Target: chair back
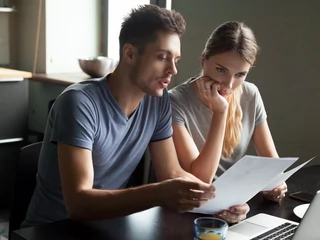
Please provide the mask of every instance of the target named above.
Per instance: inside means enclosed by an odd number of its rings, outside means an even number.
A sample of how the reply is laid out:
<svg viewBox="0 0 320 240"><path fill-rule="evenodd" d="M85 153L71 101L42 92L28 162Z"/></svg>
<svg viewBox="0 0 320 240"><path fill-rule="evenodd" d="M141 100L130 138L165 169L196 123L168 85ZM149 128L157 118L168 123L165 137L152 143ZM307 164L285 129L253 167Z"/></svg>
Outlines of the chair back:
<svg viewBox="0 0 320 240"><path fill-rule="evenodd" d="M9 239L12 231L19 229L22 222L25 218L27 210L35 188L36 182L36 176L38 168L38 161L42 145L42 142L38 142L22 147L20 150L19 158L17 164L16 174L14 184L13 194L13 198L11 202L10 216L9 225Z"/></svg>

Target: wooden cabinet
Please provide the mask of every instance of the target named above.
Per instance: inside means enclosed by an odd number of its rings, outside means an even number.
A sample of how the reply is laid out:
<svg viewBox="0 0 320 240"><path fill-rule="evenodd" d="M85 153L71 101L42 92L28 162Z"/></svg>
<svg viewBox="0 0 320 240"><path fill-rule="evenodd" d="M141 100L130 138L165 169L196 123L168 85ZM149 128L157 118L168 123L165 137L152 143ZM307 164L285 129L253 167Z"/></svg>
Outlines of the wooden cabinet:
<svg viewBox="0 0 320 240"><path fill-rule="evenodd" d="M9 206L11 198L11 191L15 173L15 168L20 148L26 144L28 122L28 111L27 107L28 101L28 80L16 81L5 81L0 78L0 208L6 208Z"/></svg>

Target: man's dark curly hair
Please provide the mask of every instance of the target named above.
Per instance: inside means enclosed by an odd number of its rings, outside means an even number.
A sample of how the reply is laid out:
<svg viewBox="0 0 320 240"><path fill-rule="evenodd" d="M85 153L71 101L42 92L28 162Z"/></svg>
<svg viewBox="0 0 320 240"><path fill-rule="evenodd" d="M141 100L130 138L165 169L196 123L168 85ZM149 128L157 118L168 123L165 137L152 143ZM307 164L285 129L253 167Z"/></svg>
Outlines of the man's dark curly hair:
<svg viewBox="0 0 320 240"><path fill-rule="evenodd" d="M161 8L155 5L142 5L134 9L130 12L128 16L126 16L121 26L121 29L119 37L120 49L120 60L122 57L122 49L125 44L131 44L139 49L139 52L143 52L144 48L148 43L156 41L157 37L157 32L162 31L168 33L176 34L180 36L185 32L186 24L184 19L181 14L173 10L169 10L164 8Z"/></svg>

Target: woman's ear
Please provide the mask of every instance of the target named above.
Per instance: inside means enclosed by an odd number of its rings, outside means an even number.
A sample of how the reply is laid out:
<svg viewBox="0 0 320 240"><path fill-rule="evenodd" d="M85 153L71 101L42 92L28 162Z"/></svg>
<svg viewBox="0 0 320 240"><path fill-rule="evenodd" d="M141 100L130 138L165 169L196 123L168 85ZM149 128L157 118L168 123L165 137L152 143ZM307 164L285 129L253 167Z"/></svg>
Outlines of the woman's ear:
<svg viewBox="0 0 320 240"><path fill-rule="evenodd" d="M201 59L201 68L203 69L205 61L206 61L206 58L204 54L202 54Z"/></svg>

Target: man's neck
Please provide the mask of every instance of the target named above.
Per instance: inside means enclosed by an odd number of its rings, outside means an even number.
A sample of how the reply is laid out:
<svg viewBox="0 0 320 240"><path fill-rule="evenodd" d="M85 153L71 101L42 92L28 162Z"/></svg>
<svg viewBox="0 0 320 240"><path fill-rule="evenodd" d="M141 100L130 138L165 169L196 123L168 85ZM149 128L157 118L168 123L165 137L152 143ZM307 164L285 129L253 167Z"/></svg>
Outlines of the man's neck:
<svg viewBox="0 0 320 240"><path fill-rule="evenodd" d="M128 118L129 117L130 117L133 112L135 111L143 97L145 96L145 93L140 90L137 86L134 86L130 80L130 77L127 69L121 69L123 68L119 63L119 65L109 77L108 84L111 92L113 96L120 106Z"/></svg>

